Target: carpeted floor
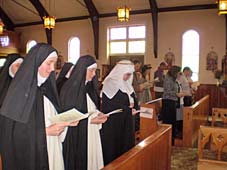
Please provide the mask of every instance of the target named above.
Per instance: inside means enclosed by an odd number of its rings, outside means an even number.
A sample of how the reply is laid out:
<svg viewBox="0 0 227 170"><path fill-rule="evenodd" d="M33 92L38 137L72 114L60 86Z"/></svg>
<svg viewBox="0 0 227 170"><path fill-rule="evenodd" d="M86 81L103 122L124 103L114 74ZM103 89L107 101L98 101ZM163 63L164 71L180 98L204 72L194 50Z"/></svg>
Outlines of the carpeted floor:
<svg viewBox="0 0 227 170"><path fill-rule="evenodd" d="M193 148L177 147L172 147L171 165L171 170L197 170L197 166L198 156L197 148ZM216 159L217 153L216 151L204 150L204 158L213 160ZM227 153L222 153L222 159L223 161L227 161Z"/></svg>
<svg viewBox="0 0 227 170"><path fill-rule="evenodd" d="M197 170L197 148L192 148L176 147L172 147L171 165L171 170Z"/></svg>

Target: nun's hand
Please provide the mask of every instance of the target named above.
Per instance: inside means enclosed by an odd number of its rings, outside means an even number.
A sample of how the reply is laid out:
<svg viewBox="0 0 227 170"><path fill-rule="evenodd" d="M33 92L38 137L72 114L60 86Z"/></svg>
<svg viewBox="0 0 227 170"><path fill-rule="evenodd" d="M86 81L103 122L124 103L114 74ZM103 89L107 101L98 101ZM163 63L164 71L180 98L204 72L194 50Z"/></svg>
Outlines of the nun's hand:
<svg viewBox="0 0 227 170"><path fill-rule="evenodd" d="M138 113L136 109L133 108L132 110L132 114L133 116L137 114Z"/></svg>
<svg viewBox="0 0 227 170"><path fill-rule="evenodd" d="M106 114L104 114L100 112L97 116L92 119L91 120L91 124L101 124L106 122L108 117L108 115Z"/></svg>
<svg viewBox="0 0 227 170"><path fill-rule="evenodd" d="M65 127L69 126L71 124L69 123L55 123L57 124L53 124L48 127L46 127L46 135L49 136L58 136L64 131Z"/></svg>
<svg viewBox="0 0 227 170"><path fill-rule="evenodd" d="M75 122L70 122L68 126L77 126L79 122L80 121L73 121Z"/></svg>

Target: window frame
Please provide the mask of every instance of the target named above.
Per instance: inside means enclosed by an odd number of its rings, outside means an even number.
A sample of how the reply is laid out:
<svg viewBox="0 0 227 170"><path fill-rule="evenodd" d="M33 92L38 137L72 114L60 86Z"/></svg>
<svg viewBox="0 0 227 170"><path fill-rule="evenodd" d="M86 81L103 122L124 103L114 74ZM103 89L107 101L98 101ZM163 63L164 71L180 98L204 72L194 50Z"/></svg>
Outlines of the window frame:
<svg viewBox="0 0 227 170"><path fill-rule="evenodd" d="M107 35L107 39L108 43L107 41L108 56L112 56L115 55L113 56L122 55L131 55L135 54L144 55L146 52L146 28L147 28L145 24L141 24L137 25L133 25L119 26L108 27ZM138 27L140 26L144 26L145 28L145 37L143 38L129 38L129 28L132 27ZM144 41L145 43L144 52L140 53L133 53L135 52L130 53L129 50L129 42L133 42L134 41ZM117 39L111 40L111 29L115 29L113 28L126 28L126 38L124 39ZM124 53L111 53L111 42L126 42L126 52Z"/></svg>
<svg viewBox="0 0 227 170"><path fill-rule="evenodd" d="M195 81L199 81L199 76L200 64L199 66L200 60L200 36L199 32L193 29L190 29L186 30L184 33L183 31L182 38L182 62L181 60L182 69L187 66L190 67L193 72L193 73L195 76L194 78L198 78L193 80L194 82ZM189 33L192 32L198 37L194 37L198 40L197 44L198 42L198 55L197 53L193 54L186 54L184 51L184 36L187 36L188 32ZM192 68L191 67L192 65L196 65L195 64L194 60L195 60L193 57L193 64L191 64L185 65L183 64L187 62L184 62L184 57L190 57L188 56L197 57L198 63L197 67L198 67L196 71ZM193 79L193 75L192 74L192 79ZM189 50L194 50L192 49L191 49Z"/></svg>
<svg viewBox="0 0 227 170"><path fill-rule="evenodd" d="M79 37L73 36L74 37L70 37L68 41L68 54L67 61L72 63L75 64L76 64L80 56L80 51L81 53L80 48L80 41ZM79 43L78 49L78 53L76 54L76 57L79 57L77 58L76 59L74 62L73 57L71 58L70 46L70 42L71 43L73 39L79 40L78 41L78 45Z"/></svg>

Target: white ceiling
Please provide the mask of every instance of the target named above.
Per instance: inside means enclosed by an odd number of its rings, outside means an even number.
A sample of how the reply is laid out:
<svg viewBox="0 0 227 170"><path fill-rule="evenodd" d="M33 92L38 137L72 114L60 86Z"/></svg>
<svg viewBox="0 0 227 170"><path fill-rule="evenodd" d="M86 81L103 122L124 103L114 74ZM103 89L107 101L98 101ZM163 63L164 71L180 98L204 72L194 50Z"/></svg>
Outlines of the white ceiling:
<svg viewBox="0 0 227 170"><path fill-rule="evenodd" d="M2 8L12 21L15 24L27 23L41 21L40 17L38 13L29 0L0 0L0 5ZM72 0L40 0L40 1L49 14L55 16L59 19L62 18L66 18L82 16L87 16L89 15L88 11L85 6L83 0ZM99 14L112 13L116 12L116 8L122 5L126 4L130 7L132 11L137 10L150 9L149 0L92 0L95 6L99 13ZM160 8L170 7L183 6L197 5L206 4L215 4L217 0L156 0L159 9ZM21 4L22 5L18 5L18 3ZM23 5L24 7L20 6Z"/></svg>

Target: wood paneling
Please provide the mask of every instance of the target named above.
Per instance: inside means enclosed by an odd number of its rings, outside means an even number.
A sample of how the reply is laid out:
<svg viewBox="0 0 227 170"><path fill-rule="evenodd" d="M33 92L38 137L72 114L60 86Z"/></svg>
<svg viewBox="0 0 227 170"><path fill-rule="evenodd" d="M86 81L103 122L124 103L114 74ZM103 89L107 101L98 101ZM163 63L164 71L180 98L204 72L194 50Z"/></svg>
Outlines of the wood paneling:
<svg viewBox="0 0 227 170"><path fill-rule="evenodd" d="M171 156L171 126L169 125L161 125L154 133L127 152L103 168L102 170L170 170Z"/></svg>
<svg viewBox="0 0 227 170"><path fill-rule="evenodd" d="M220 86L209 84L201 84L198 88L195 98L196 100L197 101L206 95L210 95L209 110L210 115L212 112L212 108L214 107L227 108L227 86L219 85Z"/></svg>
<svg viewBox="0 0 227 170"><path fill-rule="evenodd" d="M209 95L207 95L198 101L193 105L189 107L184 107L183 112L183 138L182 145L188 147L193 147L195 144L198 138L198 132L200 125L206 125L209 113Z"/></svg>

